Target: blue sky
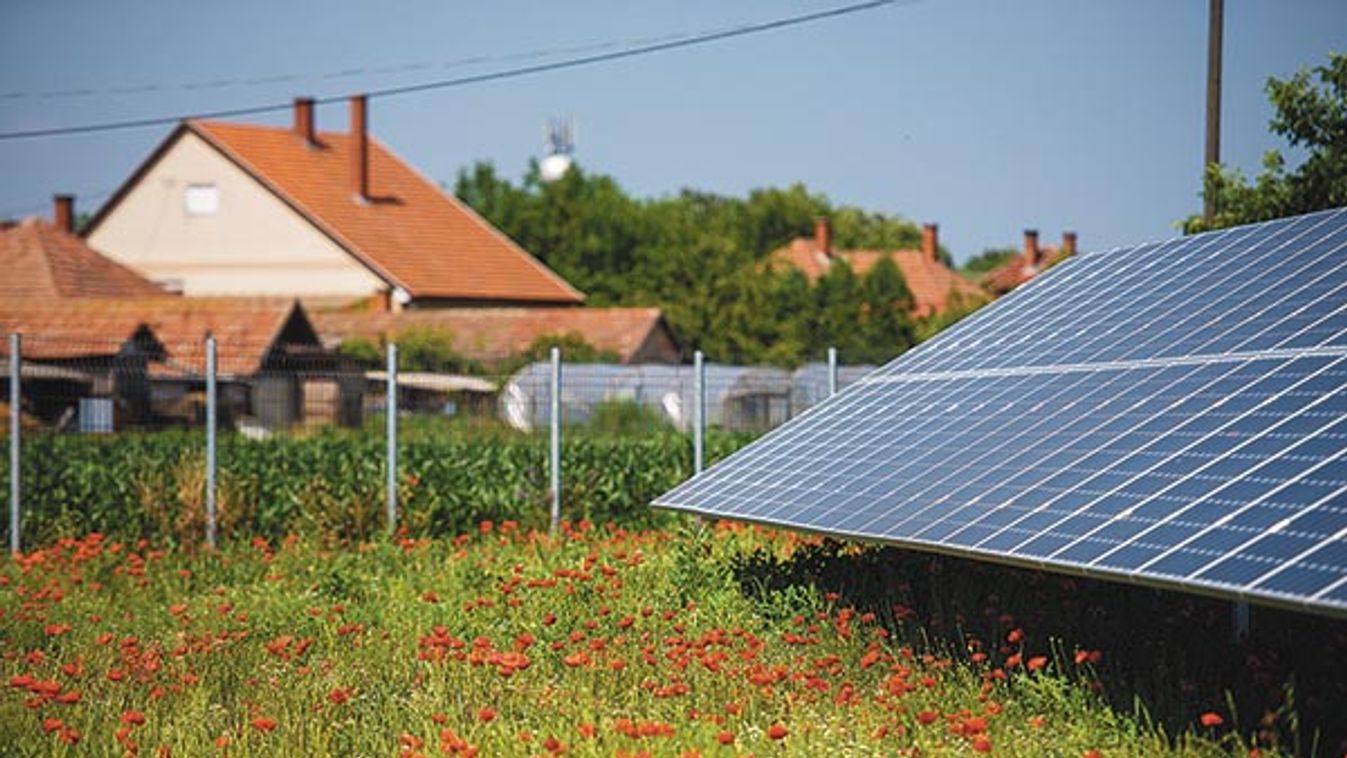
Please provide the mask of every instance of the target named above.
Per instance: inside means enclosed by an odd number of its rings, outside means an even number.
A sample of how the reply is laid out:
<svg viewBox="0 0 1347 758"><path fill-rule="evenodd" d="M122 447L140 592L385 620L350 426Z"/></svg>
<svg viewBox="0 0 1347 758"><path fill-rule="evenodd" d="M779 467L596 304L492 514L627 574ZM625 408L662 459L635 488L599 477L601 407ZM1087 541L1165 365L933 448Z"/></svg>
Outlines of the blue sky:
<svg viewBox="0 0 1347 758"><path fill-rule="evenodd" d="M569 116L578 124L578 160L588 169L612 175L635 195L660 196L687 187L732 194L799 181L837 201L940 224L942 240L961 259L990 246L1016 244L1024 227L1037 227L1047 241L1075 228L1087 250L1174 236L1174 221L1200 208L1207 0L925 0L739 39L558 73L372 101L371 128L379 138L433 179L451 182L459 169L477 160L492 160L505 175L517 178L542 150L542 128L548 117ZM0 132L283 102L299 94L330 96L557 59L566 54L519 57L532 52L723 28L844 5L845 1L519 2L286 3L256 0L206 3L155 0L127 3L7 0L0 30ZM1264 82L1325 61L1329 50L1347 50L1347 4L1338 0L1227 0L1222 158L1253 174L1264 150L1283 145L1269 132ZM52 193L75 192L84 211L99 205L170 130L158 127L101 134L0 142L0 218L48 212ZM319 108L319 129L345 129L344 106ZM248 119L287 124L287 114Z"/></svg>

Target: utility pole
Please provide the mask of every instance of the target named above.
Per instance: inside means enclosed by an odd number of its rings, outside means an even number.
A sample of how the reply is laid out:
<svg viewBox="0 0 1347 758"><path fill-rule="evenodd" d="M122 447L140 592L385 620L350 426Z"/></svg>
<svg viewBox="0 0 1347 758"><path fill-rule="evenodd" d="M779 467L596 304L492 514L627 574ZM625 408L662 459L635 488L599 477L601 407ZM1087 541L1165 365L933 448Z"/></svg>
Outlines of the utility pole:
<svg viewBox="0 0 1347 758"><path fill-rule="evenodd" d="M1215 198L1206 180L1209 167L1220 162L1220 130L1223 17L1224 0L1210 0L1209 13L1206 108L1206 132L1203 174L1204 222L1211 224L1215 214Z"/></svg>

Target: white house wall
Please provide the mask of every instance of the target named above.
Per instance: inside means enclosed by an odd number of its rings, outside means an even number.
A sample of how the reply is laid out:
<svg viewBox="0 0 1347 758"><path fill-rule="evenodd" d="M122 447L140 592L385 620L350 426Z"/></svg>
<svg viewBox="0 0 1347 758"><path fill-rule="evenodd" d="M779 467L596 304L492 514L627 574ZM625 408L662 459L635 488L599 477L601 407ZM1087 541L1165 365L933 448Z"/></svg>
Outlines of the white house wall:
<svg viewBox="0 0 1347 758"><path fill-rule="evenodd" d="M188 132L179 139L122 199L89 237L90 246L157 282L180 287L187 296L241 295L358 298L373 296L388 289L382 281L263 186L195 134ZM189 215L185 196L189 185L215 185L219 204L214 214Z"/></svg>

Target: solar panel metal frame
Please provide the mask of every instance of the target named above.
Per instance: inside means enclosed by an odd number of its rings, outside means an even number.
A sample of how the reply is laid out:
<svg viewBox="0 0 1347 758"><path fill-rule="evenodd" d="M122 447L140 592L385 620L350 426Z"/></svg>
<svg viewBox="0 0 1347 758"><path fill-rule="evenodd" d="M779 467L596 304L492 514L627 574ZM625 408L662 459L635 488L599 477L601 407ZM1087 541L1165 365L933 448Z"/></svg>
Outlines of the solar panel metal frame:
<svg viewBox="0 0 1347 758"><path fill-rule="evenodd" d="M996 562L1347 616L1347 208L1070 258L654 501L656 506ZM1026 448L1046 455L1075 454L1070 465L1043 467L1040 479L999 502L979 503L979 495L1007 492L1033 468L1009 469L1012 479L987 486L998 455L1033 437L996 427L996 403L1051 388L1029 408L1030 430L1057 421L1094 424L1057 447ZM899 498L906 481L879 469L903 453L930 457L931 449L856 444L857 436L902 421L894 439L914 442L979 434L958 451L970 457L953 466L948 456L930 462L949 471ZM1126 448L1071 448L1089 432L1109 441L1155 433L1149 441ZM1092 472L1047 500L1017 512L1016 500L1044 495L1054 478L1066 480L1082 471ZM925 412L943 389L962 387L945 416ZM862 452L839 461L821 458L834 438ZM1161 573L1156 566L1181 564L1192 556L1207 557L1186 573ZM1121 402L1131 400L1096 419L1084 405L1097 392L1096 410ZM1148 455L1161 456L1144 470L1113 469ZM1085 503L1054 511L1048 505L1085 495ZM1300 592L1297 584L1322 573L1326 583ZM1138 303L1145 307L1131 318L1118 318L1119 308ZM1092 457L1108 462L1099 470L1072 467ZM1082 486L1097 479L1114 485L1097 493ZM974 496L967 503L948 499L962 488ZM1199 382L1182 393L1162 395L1186 381ZM989 523L997 526L980 539L963 544ZM1177 462L1189 465L1181 474L1159 470ZM1099 520L1079 533L1053 530L1087 523ZM851 508L868 497L885 508ZM1156 453L1186 436L1196 435L1182 447ZM1170 495L1208 481L1206 491ZM1286 504L1274 499L1289 492L1301 499ZM961 414L957 404L967 401L981 405ZM896 513L906 514L896 525L880 526ZM1118 274L1123 278L1116 291L1105 290ZM1253 571L1250 580L1219 579ZM1304 422L1319 425L1295 437Z"/></svg>

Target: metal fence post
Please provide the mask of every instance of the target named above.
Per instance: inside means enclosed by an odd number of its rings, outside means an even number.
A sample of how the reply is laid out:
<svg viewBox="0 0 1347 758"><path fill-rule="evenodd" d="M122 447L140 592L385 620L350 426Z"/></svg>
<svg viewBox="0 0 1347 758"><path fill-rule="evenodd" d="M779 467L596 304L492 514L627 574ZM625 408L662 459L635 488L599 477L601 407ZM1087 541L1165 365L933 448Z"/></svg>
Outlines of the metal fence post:
<svg viewBox="0 0 1347 758"><path fill-rule="evenodd" d="M838 387L838 372L837 351L835 347L830 347L827 349L828 375L828 396L831 397L837 393Z"/></svg>
<svg viewBox="0 0 1347 758"><path fill-rule="evenodd" d="M561 397L561 349L555 346L550 351L551 365L550 443L550 474L551 504L550 525L551 533L555 535L560 526L561 512L561 417L562 410Z"/></svg>
<svg viewBox="0 0 1347 758"><path fill-rule="evenodd" d="M217 548L217 523L216 500L217 468L217 422L218 416L217 377L217 343L213 335L208 335L205 342L206 354L206 489L205 495L206 507L206 544L212 549Z"/></svg>
<svg viewBox="0 0 1347 758"><path fill-rule="evenodd" d="M704 353L698 349L694 354L693 421L694 475L700 474L703 469L706 420L706 397Z"/></svg>
<svg viewBox="0 0 1347 758"><path fill-rule="evenodd" d="M391 343L387 345L386 430L386 511L387 529L390 535L396 531L398 502L397 487L398 457L397 443L398 431L398 373L397 344Z"/></svg>
<svg viewBox="0 0 1347 758"><path fill-rule="evenodd" d="M21 336L17 333L10 333L9 338L9 367L10 395L9 399L10 471L10 549L12 553L19 554L21 547L20 537L21 459L20 451L21 417Z"/></svg>

